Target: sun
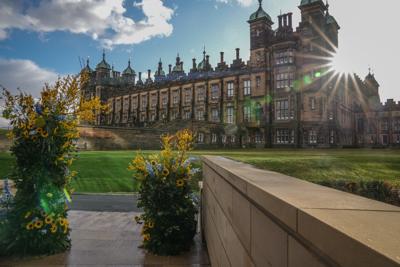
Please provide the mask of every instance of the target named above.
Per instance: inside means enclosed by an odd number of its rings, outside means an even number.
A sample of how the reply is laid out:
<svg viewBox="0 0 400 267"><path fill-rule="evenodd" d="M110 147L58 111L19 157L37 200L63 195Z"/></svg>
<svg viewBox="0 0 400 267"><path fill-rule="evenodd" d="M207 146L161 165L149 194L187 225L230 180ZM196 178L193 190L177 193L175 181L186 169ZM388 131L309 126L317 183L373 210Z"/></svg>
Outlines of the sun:
<svg viewBox="0 0 400 267"><path fill-rule="evenodd" d="M347 74L352 73L354 69L352 69L353 65L352 60L353 57L351 55L347 55L344 53L340 51L336 51L338 52L334 54L330 65L331 65L334 71L338 73L343 73Z"/></svg>

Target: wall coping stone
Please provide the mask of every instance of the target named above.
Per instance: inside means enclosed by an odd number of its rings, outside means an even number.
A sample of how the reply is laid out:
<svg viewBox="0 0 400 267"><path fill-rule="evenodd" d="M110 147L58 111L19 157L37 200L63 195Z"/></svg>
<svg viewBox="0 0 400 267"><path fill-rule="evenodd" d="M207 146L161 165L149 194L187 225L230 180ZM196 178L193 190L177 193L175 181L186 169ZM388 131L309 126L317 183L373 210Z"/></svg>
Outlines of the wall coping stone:
<svg viewBox="0 0 400 267"><path fill-rule="evenodd" d="M326 187L271 171L260 169L250 165L232 160L219 156L202 155L204 162L237 190L247 197L250 201L264 209L297 235L311 243L341 266L400 266L400 208L381 202Z"/></svg>

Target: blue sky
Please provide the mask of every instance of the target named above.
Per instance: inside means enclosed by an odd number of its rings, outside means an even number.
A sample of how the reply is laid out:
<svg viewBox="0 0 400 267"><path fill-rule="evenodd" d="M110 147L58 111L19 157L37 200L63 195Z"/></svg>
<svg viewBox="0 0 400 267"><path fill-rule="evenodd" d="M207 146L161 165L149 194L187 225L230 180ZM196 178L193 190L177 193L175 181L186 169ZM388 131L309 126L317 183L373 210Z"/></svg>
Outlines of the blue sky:
<svg viewBox="0 0 400 267"><path fill-rule="evenodd" d="M258 7L258 1L254 0L79 0L0 0L0 84L13 92L18 87L34 96L38 96L45 82L53 83L59 75L75 74L80 71L79 56L85 60L90 56L90 67L94 68L102 60L102 49L106 48L106 60L110 65L114 61L115 69L122 72L126 67L129 56L131 57L131 66L135 71L144 73L141 78L147 78L147 69L155 72L161 55L164 70L168 72L168 64L174 64L178 50L185 69L188 73L192 65L192 58L196 58L198 64L202 59L204 45L213 67L220 61L220 51L225 51L225 60L229 65L235 57L235 48L240 48L240 55L246 62L249 58L249 31L248 18ZM397 36L389 29L395 29L398 5L396 0L383 0L378 3L368 0L330 0L330 14L334 16L341 27L339 34L339 54L343 60L340 65L344 70L356 72L362 78L367 75L369 65L380 85L381 102L391 97L400 102L400 91L397 87L398 65L400 61L397 45ZM298 26L300 19L299 0L263 0L263 9L271 16L277 28L277 14L282 13L293 12L294 26Z"/></svg>

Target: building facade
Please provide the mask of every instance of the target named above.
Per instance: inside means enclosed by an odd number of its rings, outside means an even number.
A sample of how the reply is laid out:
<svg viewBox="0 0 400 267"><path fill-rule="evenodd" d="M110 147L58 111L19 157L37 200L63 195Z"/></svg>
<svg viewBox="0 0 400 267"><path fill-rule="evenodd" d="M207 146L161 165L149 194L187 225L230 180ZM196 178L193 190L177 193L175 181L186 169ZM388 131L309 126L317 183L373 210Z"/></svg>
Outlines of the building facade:
<svg viewBox="0 0 400 267"><path fill-rule="evenodd" d="M354 147L399 146L400 129L400 103L396 104L391 99L383 106L379 98L379 85L371 73L363 81L356 74L344 74L333 69L331 65L332 57L338 46L339 24L329 12L329 5L320 0L301 0L299 7L301 14L301 23L294 29L292 23L292 12L278 16L278 26L273 28L274 23L269 15L262 9L262 0L259 0L259 9L250 16L248 21L250 28L250 59L244 62L240 56L240 49L236 48L236 57L230 65L224 61L224 53L220 52L220 61L214 68L209 61L209 56L203 51L203 60L197 64L195 58L189 72L185 72L178 53L174 67L170 64L167 73L163 70L161 58L153 79L148 69L148 78L143 81L140 71L136 80L136 73L130 66L130 59L127 67L121 74L107 63L103 51L103 59L93 71L89 66L89 59L84 69L89 75L89 81L82 90L87 99L98 96L103 104L110 104L108 112L101 113L97 112L95 125L115 127L144 128L148 129L176 131L189 125L192 130L198 133L198 145L206 147L234 147L331 148Z"/></svg>

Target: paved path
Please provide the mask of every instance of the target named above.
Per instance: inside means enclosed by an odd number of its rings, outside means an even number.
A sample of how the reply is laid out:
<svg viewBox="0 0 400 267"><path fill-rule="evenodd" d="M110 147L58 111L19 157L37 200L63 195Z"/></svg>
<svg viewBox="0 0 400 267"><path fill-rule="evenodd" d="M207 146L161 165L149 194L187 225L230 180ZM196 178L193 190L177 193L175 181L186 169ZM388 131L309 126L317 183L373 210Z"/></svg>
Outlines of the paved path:
<svg viewBox="0 0 400 267"><path fill-rule="evenodd" d="M191 243L191 251L177 256L164 257L148 254L146 250L137 248L141 243L142 238L140 235L141 225L135 223L134 216L140 212L109 212L83 211L69 210L69 220L72 230L71 234L72 248L66 252L51 256L47 256L41 259L37 258L29 260L13 260L5 258L0 258L0 267L16 267L41 266L46 267L86 266L97 267L196 267L211 267L206 248L202 245L198 233Z"/></svg>
<svg viewBox="0 0 400 267"><path fill-rule="evenodd" d="M137 208L136 203L139 196L136 194L123 195L121 194L83 194L75 193L71 195L72 201L69 205L70 210L95 211L125 212L135 211L136 212L140 212L143 210L141 208Z"/></svg>

